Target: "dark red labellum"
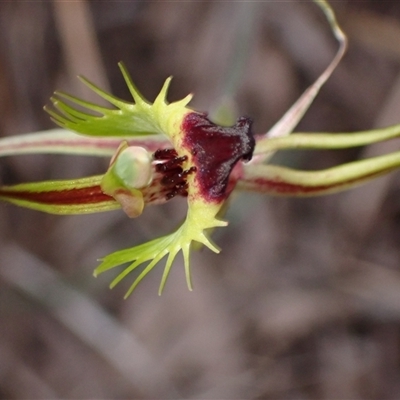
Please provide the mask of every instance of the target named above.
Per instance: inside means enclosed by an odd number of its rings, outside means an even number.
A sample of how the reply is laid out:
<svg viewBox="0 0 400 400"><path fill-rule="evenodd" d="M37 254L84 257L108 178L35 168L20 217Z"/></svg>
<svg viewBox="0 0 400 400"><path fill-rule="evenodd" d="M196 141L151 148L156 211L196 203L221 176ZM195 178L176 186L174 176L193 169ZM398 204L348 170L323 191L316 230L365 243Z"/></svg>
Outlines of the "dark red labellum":
<svg viewBox="0 0 400 400"><path fill-rule="evenodd" d="M189 150L192 155L196 170L196 175L202 196L211 201L222 201L227 197L226 189L228 185L229 177L234 167L239 160L249 161L252 157L255 145L255 140L251 130L252 120L246 117L240 117L234 126L230 127L224 127L216 125L209 120L206 115L192 112L184 118L182 126L185 136L182 144Z"/></svg>

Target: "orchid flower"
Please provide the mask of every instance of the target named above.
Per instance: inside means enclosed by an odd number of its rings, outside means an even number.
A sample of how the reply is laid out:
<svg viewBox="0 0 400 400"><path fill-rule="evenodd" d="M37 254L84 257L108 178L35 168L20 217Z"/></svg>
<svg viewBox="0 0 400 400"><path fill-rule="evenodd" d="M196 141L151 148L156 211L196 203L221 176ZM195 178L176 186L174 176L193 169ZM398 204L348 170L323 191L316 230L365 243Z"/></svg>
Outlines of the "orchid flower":
<svg viewBox="0 0 400 400"><path fill-rule="evenodd" d="M116 267L127 265L111 283L112 288L131 272L146 263L145 267L129 288L126 297L130 295L143 278L166 256L166 262L159 290L161 294L175 258L180 251L183 255L185 272L188 288L192 290L190 267L190 250L194 241L217 253L221 250L210 238L210 233L214 228L227 226L228 222L222 219L221 211L232 191L239 190L290 196L309 196L326 194L350 188L400 167L400 152L348 163L321 171L302 171L267 163L273 152L284 149L335 149L366 145L400 136L400 125L383 129L352 133L291 133L339 62L346 50L347 40L337 23L332 10L324 0L315 0L327 18L340 45L336 56L314 84L310 87L269 132L253 135L251 118L239 117L233 126L221 126L211 121L207 116L188 107L192 94L177 102L167 103L167 92L172 78L167 79L153 103L146 100L133 83L123 63L118 64L134 102L127 102L107 93L86 79L81 77L83 83L114 107L110 108L91 103L62 92L56 92L51 99L53 106L44 108L61 129L0 140L0 156L28 153L59 153L93 155L110 157L110 165L103 175L75 179L21 184L0 187L0 198L20 206L55 214L79 214L121 209L131 218L139 217L146 206L161 204L180 196L187 198L187 215L181 226L170 234L131 248L118 251L104 257L94 272L95 276Z"/></svg>

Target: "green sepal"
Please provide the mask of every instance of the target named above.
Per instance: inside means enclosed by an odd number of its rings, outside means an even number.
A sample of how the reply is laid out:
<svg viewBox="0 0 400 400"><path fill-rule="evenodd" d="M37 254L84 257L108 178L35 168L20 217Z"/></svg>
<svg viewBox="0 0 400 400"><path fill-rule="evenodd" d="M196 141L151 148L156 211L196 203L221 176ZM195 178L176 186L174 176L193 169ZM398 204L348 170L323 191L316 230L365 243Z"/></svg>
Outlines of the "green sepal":
<svg viewBox="0 0 400 400"><path fill-rule="evenodd" d="M270 164L264 165L245 165L243 175L238 182L236 188L242 190L253 191L278 195L282 195L294 197L324 195L334 193L355 187L368 181L390 172L400 167L400 151L385 155L356 161L323 170L313 171L303 171Z"/></svg>
<svg viewBox="0 0 400 400"><path fill-rule="evenodd" d="M20 206L53 214L57 214L68 215L93 213L112 210L120 208L119 203L112 197L104 193L100 187L100 183L103 175L70 180L59 180L20 184L8 186L0 186L0 199Z"/></svg>

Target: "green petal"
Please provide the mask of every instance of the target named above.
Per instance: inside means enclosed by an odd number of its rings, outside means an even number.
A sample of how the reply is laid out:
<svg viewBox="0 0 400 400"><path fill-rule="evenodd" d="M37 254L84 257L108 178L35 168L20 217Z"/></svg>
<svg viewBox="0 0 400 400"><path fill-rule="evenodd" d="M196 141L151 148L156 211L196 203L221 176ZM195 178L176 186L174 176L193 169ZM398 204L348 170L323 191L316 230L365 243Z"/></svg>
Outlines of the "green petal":
<svg viewBox="0 0 400 400"><path fill-rule="evenodd" d="M41 182L20 184L11 186L0 186L0 199L24 207L49 213L66 215L71 214L81 214L92 213L111 210L120 208L119 204L111 197L103 193L100 186L102 176L97 176L79 179L71 180L47 181Z"/></svg>

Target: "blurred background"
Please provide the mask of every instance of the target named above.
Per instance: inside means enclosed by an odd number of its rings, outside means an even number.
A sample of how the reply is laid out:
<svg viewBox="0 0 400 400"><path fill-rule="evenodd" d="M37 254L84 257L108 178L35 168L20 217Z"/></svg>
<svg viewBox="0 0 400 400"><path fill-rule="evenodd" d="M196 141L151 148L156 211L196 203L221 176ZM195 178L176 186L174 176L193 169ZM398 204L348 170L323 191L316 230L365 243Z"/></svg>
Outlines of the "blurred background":
<svg viewBox="0 0 400 400"><path fill-rule="evenodd" d="M163 267L162 262L140 285L126 302L122 297L134 278L128 278L112 291L107 286L117 271L111 271L94 280L91 273L102 256L172 231L185 213L185 201L177 199L161 207L149 207L138 220L130 220L120 211L94 215L61 217L0 204L0 399L90 398L313 399L400 399L400 173L395 173L345 193L311 199L288 199L249 194L234 195L228 215L230 226L215 233L214 239L223 249L218 256L205 249L192 255L194 292L186 289L182 260L178 257L161 298L157 294ZM4 137L54 128L43 108L56 88L98 102L75 78L79 73L124 99L130 99L116 63L123 59L140 91L152 101L167 76L174 75L169 97L172 102L193 91L193 108L211 113L230 98L240 115L252 116L256 133L266 132L328 64L338 48L320 11L312 2L84 2L0 2L0 135ZM351 42L348 53L299 126L296 131L331 132L369 129L400 123L400 2L344 1L332 4ZM0 170L2 183L9 183L79 177L104 172L108 160L77 157L35 155L1 159ZM360 149L280 153L275 160L300 169L320 169L357 159L399 150L399 140Z"/></svg>

